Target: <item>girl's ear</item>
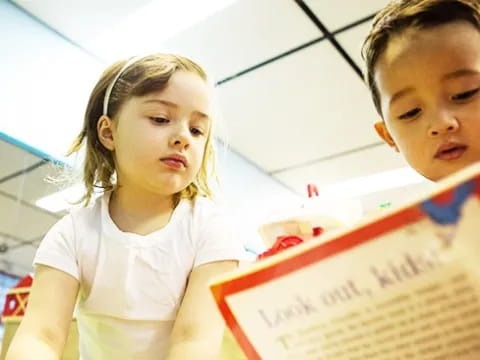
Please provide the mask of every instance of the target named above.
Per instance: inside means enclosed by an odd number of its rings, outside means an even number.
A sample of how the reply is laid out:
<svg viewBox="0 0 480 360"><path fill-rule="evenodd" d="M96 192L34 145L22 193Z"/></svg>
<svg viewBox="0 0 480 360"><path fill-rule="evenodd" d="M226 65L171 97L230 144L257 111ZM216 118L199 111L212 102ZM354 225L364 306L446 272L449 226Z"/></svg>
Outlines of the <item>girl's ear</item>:
<svg viewBox="0 0 480 360"><path fill-rule="evenodd" d="M99 119L97 123L97 132L99 140L104 147L112 152L115 148L114 137L115 125L112 119L105 115L102 115Z"/></svg>
<svg viewBox="0 0 480 360"><path fill-rule="evenodd" d="M396 151L399 152L399 150L392 137L383 121L378 121L374 126L377 133L384 142L385 142Z"/></svg>

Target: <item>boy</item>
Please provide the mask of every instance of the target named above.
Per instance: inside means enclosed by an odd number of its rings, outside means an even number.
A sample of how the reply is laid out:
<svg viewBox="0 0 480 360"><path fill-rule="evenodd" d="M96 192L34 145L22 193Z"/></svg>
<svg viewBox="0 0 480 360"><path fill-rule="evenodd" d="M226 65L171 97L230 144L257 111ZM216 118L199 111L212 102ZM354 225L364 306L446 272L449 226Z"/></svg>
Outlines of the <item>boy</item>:
<svg viewBox="0 0 480 360"><path fill-rule="evenodd" d="M372 29L364 44L363 54L367 67L367 80L377 111L383 120L375 124L376 131L387 144L400 153L415 170L430 180L436 181L468 165L480 160L480 0L402 0L392 2L376 16Z"/></svg>

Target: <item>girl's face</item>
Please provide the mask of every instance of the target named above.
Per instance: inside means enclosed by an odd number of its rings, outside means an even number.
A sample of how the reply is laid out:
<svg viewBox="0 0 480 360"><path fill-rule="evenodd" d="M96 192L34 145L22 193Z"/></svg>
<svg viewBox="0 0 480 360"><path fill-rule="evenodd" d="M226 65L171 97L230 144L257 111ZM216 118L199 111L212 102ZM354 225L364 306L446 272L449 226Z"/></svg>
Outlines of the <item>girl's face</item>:
<svg viewBox="0 0 480 360"><path fill-rule="evenodd" d="M409 30L393 39L380 58L376 68L375 80L379 90L384 121L376 124L377 130L384 140L401 152L412 167L430 180L438 180L468 165L480 160L480 142L478 138L480 131L480 32L471 23L460 21L421 30Z"/></svg>
<svg viewBox="0 0 480 360"><path fill-rule="evenodd" d="M112 141L119 186L145 190L160 195L172 195L186 188L194 179L202 164L207 140L210 135L212 105L211 88L201 77L191 72L177 71L171 77L167 85L163 90L140 97L134 97L126 101L121 107L116 119L112 124Z"/></svg>

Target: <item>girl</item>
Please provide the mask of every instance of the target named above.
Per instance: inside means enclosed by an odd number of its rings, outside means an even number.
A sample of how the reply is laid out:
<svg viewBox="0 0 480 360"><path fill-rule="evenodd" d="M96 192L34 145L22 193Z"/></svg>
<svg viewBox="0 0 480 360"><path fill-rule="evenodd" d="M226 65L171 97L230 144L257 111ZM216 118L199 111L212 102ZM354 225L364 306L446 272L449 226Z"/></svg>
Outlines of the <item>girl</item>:
<svg viewBox="0 0 480 360"><path fill-rule="evenodd" d="M213 359L217 356L223 333L223 326L208 290L208 283L212 276L235 268L240 254L240 246L231 239L228 227L208 197L211 193L207 180L213 169L211 90L201 67L185 57L170 55L152 55L116 63L106 70L93 90L87 107L84 125L70 152L77 152L85 142L84 182L87 190L83 199L88 205L96 187L103 189L103 194L90 206L73 210L56 224L46 235L35 257L35 278L26 314L9 349L7 360L60 359L75 305L80 339L81 360Z"/></svg>

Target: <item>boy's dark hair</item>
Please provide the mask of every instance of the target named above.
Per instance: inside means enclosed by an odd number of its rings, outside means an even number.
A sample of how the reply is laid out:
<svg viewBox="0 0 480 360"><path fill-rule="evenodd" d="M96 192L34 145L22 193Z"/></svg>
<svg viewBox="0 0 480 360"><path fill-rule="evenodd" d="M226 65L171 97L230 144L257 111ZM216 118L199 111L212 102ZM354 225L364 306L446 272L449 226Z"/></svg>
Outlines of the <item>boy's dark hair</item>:
<svg viewBox="0 0 480 360"><path fill-rule="evenodd" d="M480 30L480 0L394 0L378 13L374 19L372 28L363 45L362 52L363 59L365 60L367 69L366 80L370 90L377 112L382 116L380 97L377 86L375 82L375 66L380 56L384 52L393 36L397 35L407 29L423 29L456 21L467 21L471 23Z"/></svg>

